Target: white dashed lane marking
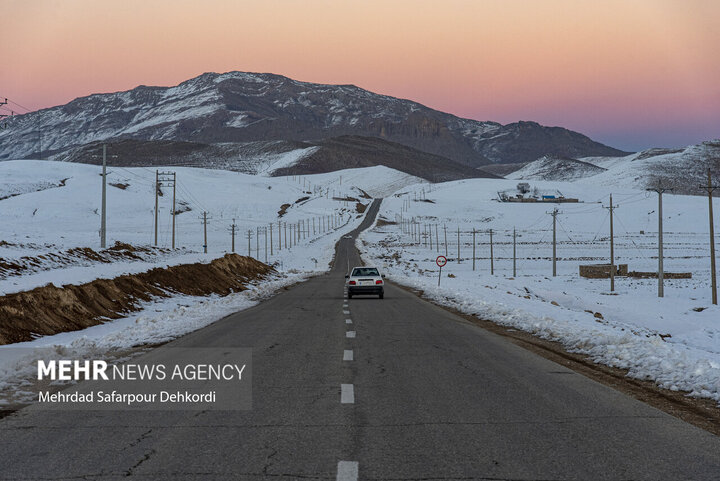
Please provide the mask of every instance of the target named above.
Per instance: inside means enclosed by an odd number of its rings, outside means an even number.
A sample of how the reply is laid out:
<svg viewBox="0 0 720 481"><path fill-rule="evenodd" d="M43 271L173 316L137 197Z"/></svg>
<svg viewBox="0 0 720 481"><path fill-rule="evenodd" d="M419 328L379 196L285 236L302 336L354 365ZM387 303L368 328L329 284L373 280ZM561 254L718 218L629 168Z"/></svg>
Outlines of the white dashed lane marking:
<svg viewBox="0 0 720 481"><path fill-rule="evenodd" d="M349 315L351 313L347 310L343 310L343 314L345 315Z"/></svg>
<svg viewBox="0 0 720 481"><path fill-rule="evenodd" d="M358 477L359 467L359 463L354 461L339 461L338 464L336 481L357 481Z"/></svg>
<svg viewBox="0 0 720 481"><path fill-rule="evenodd" d="M347 319L345 320L346 324L352 324L352 320L351 319Z"/></svg>
<svg viewBox="0 0 720 481"><path fill-rule="evenodd" d="M343 361L353 361L354 359L354 355L353 350L344 350L343 359Z"/></svg>
<svg viewBox="0 0 720 481"><path fill-rule="evenodd" d="M354 397L354 388L353 384L341 384L341 403L346 404L354 404L355 400Z"/></svg>
<svg viewBox="0 0 720 481"><path fill-rule="evenodd" d="M356 332L354 331L347 331L346 333L346 337L349 338L355 338L356 336Z"/></svg>

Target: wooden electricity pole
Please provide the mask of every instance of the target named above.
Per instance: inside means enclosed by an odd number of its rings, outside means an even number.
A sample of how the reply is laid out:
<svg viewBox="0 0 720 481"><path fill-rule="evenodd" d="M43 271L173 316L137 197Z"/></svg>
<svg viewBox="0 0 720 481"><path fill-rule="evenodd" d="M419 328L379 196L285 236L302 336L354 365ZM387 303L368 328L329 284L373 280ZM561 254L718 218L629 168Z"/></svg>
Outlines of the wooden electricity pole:
<svg viewBox="0 0 720 481"><path fill-rule="evenodd" d="M493 242L493 230L491 229L489 230L490 240L490 259L491 271L491 275L494 275L494 263Z"/></svg>
<svg viewBox="0 0 720 481"><path fill-rule="evenodd" d="M159 183L159 170L156 170L155 194L155 208L154 231L154 245L157 246L158 244L158 202L159 188L160 190Z"/></svg>
<svg viewBox="0 0 720 481"><path fill-rule="evenodd" d="M204 249L204 253L207 254L208 250L207 231L207 213L205 210L203 213L204 239L204 246L203 244Z"/></svg>
<svg viewBox="0 0 720 481"><path fill-rule="evenodd" d="M669 189L660 186L656 188L645 189L649 191L654 191L658 193L658 297L664 297L664 268L663 231L662 194Z"/></svg>
<svg viewBox="0 0 720 481"><path fill-rule="evenodd" d="M472 250L472 268L473 272L475 270L476 258L476 232L474 227L473 226L472 233L472 245L473 243Z"/></svg>
<svg viewBox="0 0 720 481"><path fill-rule="evenodd" d="M101 221L100 238L101 248L106 248L106 176L107 154L107 145L103 143L102 180L102 190L101 213Z"/></svg>
<svg viewBox="0 0 720 481"><path fill-rule="evenodd" d="M457 232L457 263L460 264L460 229L458 225Z"/></svg>
<svg viewBox="0 0 720 481"><path fill-rule="evenodd" d="M552 255L553 277L557 276L557 270L556 265L557 267L556 244L556 223L557 223L556 219L559 212L557 208L554 208L554 210L548 214L552 215L553 219L553 246Z"/></svg>
<svg viewBox="0 0 720 481"><path fill-rule="evenodd" d="M448 249L447 232L447 228L445 224L444 226L444 236L445 254L446 259L448 255Z"/></svg>
<svg viewBox="0 0 720 481"><path fill-rule="evenodd" d="M172 247L175 248L175 192L176 176L175 172L161 172L156 169L155 196L154 246L158 245L159 206L159 196L161 191L161 187L172 184L173 190L172 225Z"/></svg>
<svg viewBox="0 0 720 481"><path fill-rule="evenodd" d="M235 254L235 237L236 229L237 225L235 223L235 219L233 219L233 223L231 225L231 252Z"/></svg>
<svg viewBox="0 0 720 481"><path fill-rule="evenodd" d="M712 194L714 190L720 187L720 186L713 186L711 178L711 169L708 169L708 182L707 187L700 187L707 190L708 194L709 208L709 218L710 240L711 273L712 304L718 305L717 292L716 265L715 254L714 224L713 211L713 199Z"/></svg>
<svg viewBox="0 0 720 481"><path fill-rule="evenodd" d="M615 268L614 245L613 213L615 207L616 209L619 206L613 205L612 198L612 194L610 194L610 202L608 207L605 208L609 209L610 229L610 291L614 293L615 287Z"/></svg>
<svg viewBox="0 0 720 481"><path fill-rule="evenodd" d="M175 221L176 213L176 173L174 172L172 173L173 177L172 181L173 187L173 192L172 215L172 249L175 249L176 229L176 219Z"/></svg>
<svg viewBox="0 0 720 481"><path fill-rule="evenodd" d="M515 279L516 275L516 230L514 227L513 232L513 276Z"/></svg>

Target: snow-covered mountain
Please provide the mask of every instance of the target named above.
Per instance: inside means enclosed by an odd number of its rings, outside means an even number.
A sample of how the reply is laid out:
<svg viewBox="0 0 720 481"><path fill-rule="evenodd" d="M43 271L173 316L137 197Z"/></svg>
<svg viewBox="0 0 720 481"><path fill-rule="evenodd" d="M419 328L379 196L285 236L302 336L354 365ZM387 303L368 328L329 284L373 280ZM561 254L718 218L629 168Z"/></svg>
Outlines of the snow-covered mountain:
<svg viewBox="0 0 720 481"><path fill-rule="evenodd" d="M586 136L558 127L545 127L533 122L521 122L505 125L494 122L469 120L428 108L416 102L373 93L352 85L327 85L302 82L278 75L235 72L221 74L207 73L172 87L138 87L129 91L94 95L77 99L67 104L15 117L6 130L0 131L0 159L37 158L62 158L63 153L90 143L111 139L134 139L148 141L177 141L213 144L277 140L292 141L309 141L347 135L378 137L475 167L488 163L527 162L547 154L572 157L621 155L625 153L593 141Z"/></svg>
<svg viewBox="0 0 720 481"><path fill-rule="evenodd" d="M564 158L552 156L544 156L526 165L520 169L505 176L507 179L528 180L555 180L570 181L598 174L605 171L606 169L590 163L569 158Z"/></svg>

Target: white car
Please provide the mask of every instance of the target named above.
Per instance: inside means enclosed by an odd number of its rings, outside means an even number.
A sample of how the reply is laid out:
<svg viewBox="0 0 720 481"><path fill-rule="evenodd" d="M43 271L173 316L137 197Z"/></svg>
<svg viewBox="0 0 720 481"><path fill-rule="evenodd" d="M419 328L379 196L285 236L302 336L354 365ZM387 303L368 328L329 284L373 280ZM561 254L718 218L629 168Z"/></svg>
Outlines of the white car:
<svg viewBox="0 0 720 481"><path fill-rule="evenodd" d="M374 267L354 267L349 275L346 275L348 291L348 298L352 298L355 295L378 295L379 299L384 299L384 275L381 275L378 269Z"/></svg>

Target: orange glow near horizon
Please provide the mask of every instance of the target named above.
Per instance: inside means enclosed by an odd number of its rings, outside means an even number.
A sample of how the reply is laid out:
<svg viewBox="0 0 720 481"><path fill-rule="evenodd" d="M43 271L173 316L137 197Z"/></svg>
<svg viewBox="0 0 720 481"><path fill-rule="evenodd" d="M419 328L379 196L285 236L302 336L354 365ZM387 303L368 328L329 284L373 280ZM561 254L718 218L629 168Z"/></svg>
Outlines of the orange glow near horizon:
<svg viewBox="0 0 720 481"><path fill-rule="evenodd" d="M713 24L720 16L720 3L709 0L653 0L586 2L571 0L526 1L514 0L383 1L269 0L260 2L171 0L104 2L81 0L4 1L4 25L0 33L0 45L4 46L0 74L0 94L33 109L56 105L93 93L126 90L141 85L173 85L208 71L272 72L308 82L354 84L372 91L413 100L463 117L504 122L528 120L575 129L607 143L627 149L692 142L720 136L720 62L715 51L720 42L720 31Z"/></svg>

